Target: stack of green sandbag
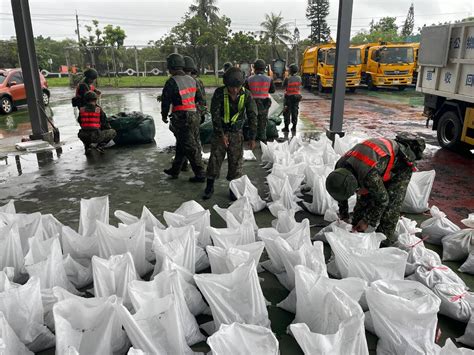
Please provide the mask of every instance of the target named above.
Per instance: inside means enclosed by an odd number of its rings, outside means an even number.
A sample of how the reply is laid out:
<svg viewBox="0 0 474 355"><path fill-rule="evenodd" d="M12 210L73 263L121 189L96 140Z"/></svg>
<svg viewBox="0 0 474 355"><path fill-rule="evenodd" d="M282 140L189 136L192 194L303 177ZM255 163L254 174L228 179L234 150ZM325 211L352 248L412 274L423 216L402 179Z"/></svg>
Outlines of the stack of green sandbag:
<svg viewBox="0 0 474 355"><path fill-rule="evenodd" d="M270 140L275 139L279 137L278 130L277 126L281 124L282 123L282 119L280 116L274 115L269 118L267 125L266 133L267 137L267 140Z"/></svg>
<svg viewBox="0 0 474 355"><path fill-rule="evenodd" d="M154 142L155 126L153 117L137 111L131 112L121 112L109 117L109 122L111 126L117 133L116 137L114 139L115 144L120 145L142 144Z"/></svg>

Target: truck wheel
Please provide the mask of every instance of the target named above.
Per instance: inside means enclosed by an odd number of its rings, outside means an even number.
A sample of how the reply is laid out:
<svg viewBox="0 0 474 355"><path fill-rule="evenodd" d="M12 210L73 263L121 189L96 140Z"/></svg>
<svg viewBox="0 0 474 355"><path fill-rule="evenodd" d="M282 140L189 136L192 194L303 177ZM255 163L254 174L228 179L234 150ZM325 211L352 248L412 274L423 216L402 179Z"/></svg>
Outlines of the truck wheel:
<svg viewBox="0 0 474 355"><path fill-rule="evenodd" d="M406 87L407 86L400 85L402 86L398 86L398 90L400 91L404 91Z"/></svg>
<svg viewBox="0 0 474 355"><path fill-rule="evenodd" d="M437 127L437 138L439 143L442 148L455 149L459 146L462 132L462 126L461 121L458 116L454 111L447 111L442 114L439 120Z"/></svg>
<svg viewBox="0 0 474 355"><path fill-rule="evenodd" d="M43 91L42 94L43 102L45 106L48 106L49 105L49 101L50 99L48 93L45 91Z"/></svg>
<svg viewBox="0 0 474 355"><path fill-rule="evenodd" d="M320 79L318 79L318 91L319 93L323 93L325 92L325 88L324 88Z"/></svg>
<svg viewBox="0 0 474 355"><path fill-rule="evenodd" d="M356 87L349 87L348 89L350 93L355 93L356 91Z"/></svg>
<svg viewBox="0 0 474 355"><path fill-rule="evenodd" d="M9 97L5 96L0 99L0 112L4 113L5 114L10 114L13 110L13 105L12 101Z"/></svg>

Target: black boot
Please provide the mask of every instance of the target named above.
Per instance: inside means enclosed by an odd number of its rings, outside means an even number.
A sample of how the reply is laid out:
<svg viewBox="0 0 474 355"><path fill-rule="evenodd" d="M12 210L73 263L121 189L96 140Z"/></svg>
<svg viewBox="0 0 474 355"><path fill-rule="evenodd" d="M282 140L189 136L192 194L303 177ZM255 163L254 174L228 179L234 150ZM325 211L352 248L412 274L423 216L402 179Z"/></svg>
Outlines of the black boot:
<svg viewBox="0 0 474 355"><path fill-rule="evenodd" d="M189 171L188 162L188 160L185 160L181 168L182 173L183 172L185 172Z"/></svg>
<svg viewBox="0 0 474 355"><path fill-rule="evenodd" d="M203 199L206 200L211 198L214 192L214 181L216 180L208 178L207 181L207 185L204 192Z"/></svg>
<svg viewBox="0 0 474 355"><path fill-rule="evenodd" d="M165 174L166 174L172 178L170 179L177 179L179 174L178 172L178 174L170 168L171 169L167 169L163 170Z"/></svg>
<svg viewBox="0 0 474 355"><path fill-rule="evenodd" d="M190 178L189 179L190 182L195 183L204 183L206 180L205 176L199 175L195 175L197 176L194 176Z"/></svg>
<svg viewBox="0 0 474 355"><path fill-rule="evenodd" d="M282 130L282 132L289 132L289 127L290 126L286 125L285 126Z"/></svg>
<svg viewBox="0 0 474 355"><path fill-rule="evenodd" d="M291 132L294 134L296 131L296 124L294 124L291 129Z"/></svg>
<svg viewBox="0 0 474 355"><path fill-rule="evenodd" d="M231 201L236 201L237 199L237 198L231 189L229 189L229 196Z"/></svg>

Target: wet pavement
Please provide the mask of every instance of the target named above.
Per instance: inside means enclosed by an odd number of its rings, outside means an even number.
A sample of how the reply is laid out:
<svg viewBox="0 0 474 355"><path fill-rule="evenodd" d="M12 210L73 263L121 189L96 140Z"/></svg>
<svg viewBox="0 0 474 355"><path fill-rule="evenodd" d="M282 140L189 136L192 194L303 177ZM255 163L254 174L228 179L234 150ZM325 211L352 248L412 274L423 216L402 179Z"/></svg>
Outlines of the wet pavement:
<svg viewBox="0 0 474 355"><path fill-rule="evenodd" d="M54 120L61 132L62 145L53 151L39 154L19 154L12 149L13 144L29 133L30 128L26 109L21 109L9 116L0 116L0 157L0 194L0 205L15 198L18 212L34 212L51 213L63 223L76 229L78 225L80 199L106 195L110 196L111 224L119 222L112 215L115 210L123 210L138 216L144 204L159 217L165 211L173 211L183 202L194 199L210 210L215 203L224 208L228 206L228 183L223 179L218 180L214 197L209 201L201 200L203 185L187 183L192 172L183 173L178 180L170 180L161 172L169 166L173 155L174 137L162 121L156 97L160 89L135 89L103 90L102 107L109 114L125 111L141 111L154 117L156 128L156 143L130 147L115 147L108 149L104 155L94 154L90 157L84 156L82 144L77 137L78 126L70 100L74 92L66 88L53 88L52 92L51 109L54 114ZM381 91L376 93L361 91L355 94L347 94L345 130L349 132L364 132L372 136L384 136L393 137L396 131L407 130L420 133L432 144L436 145L435 133L425 127L425 119L422 115L422 97L411 90L400 92ZM470 212L474 212L472 180L474 166L472 155L463 156L435 148L430 149L420 166L421 170L435 169L437 173L430 202L439 206L457 224ZM298 354L302 352L292 337L286 334L286 328L293 319L293 315L275 306L289 294L271 273L266 272L258 275L264 278L262 288L266 298L272 303L269 310L272 327L280 343L281 354ZM298 133L305 138L317 136L327 127L330 110L330 94L319 96L305 91L301 107L301 122ZM265 181L266 173L257 162L244 162L244 171L258 188L261 196L267 196L268 190ZM440 316L440 323L444 334L442 344L446 336L461 336L464 331L464 325ZM321 217L314 216L302 211L297 214L297 219L310 218L312 235L325 224ZM255 215L259 227L270 227L273 218L267 209ZM216 227L225 227L224 222L212 211L211 224ZM273 110L280 113L282 93L274 94L275 103ZM461 273L461 278L474 289L474 277ZM369 347L373 353L375 348L376 338L368 334ZM198 351L209 351L205 344L200 344L192 348ZM409 217L420 221L427 218L424 214ZM450 267L456 270L460 263L449 263ZM225 162L221 176L226 176ZM261 156L258 148L255 155Z"/></svg>

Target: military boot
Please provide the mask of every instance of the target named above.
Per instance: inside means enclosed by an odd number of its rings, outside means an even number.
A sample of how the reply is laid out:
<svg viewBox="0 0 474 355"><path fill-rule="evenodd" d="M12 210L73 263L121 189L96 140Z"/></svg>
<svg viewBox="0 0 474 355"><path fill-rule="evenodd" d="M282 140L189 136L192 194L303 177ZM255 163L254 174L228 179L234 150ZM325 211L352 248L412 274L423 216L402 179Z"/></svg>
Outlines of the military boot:
<svg viewBox="0 0 474 355"><path fill-rule="evenodd" d="M289 132L289 126L287 125L286 124L282 130L282 132L286 132L284 133Z"/></svg>
<svg viewBox="0 0 474 355"><path fill-rule="evenodd" d="M163 170L165 174L167 174L172 179L177 179L179 174L180 173L177 173L170 168L171 169L165 169Z"/></svg>
<svg viewBox="0 0 474 355"><path fill-rule="evenodd" d="M204 183L206 180L205 176L199 175L195 175L197 176L194 176L190 178L189 179L190 182L195 183Z"/></svg>
<svg viewBox="0 0 474 355"><path fill-rule="evenodd" d="M212 196L214 192L214 181L216 180L208 178L207 181L207 185L204 192L203 197L204 200L210 199Z"/></svg>

